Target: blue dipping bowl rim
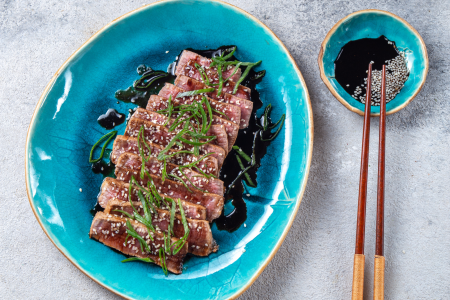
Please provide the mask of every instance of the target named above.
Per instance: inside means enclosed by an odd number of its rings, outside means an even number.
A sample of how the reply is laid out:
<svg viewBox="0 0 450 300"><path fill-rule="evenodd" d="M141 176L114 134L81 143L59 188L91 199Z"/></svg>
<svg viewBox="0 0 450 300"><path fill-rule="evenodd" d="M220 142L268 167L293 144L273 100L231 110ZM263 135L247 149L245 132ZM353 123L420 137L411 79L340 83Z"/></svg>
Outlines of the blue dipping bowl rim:
<svg viewBox="0 0 450 300"><path fill-rule="evenodd" d="M362 116L364 115L364 111L352 105L346 100L340 94L333 85L328 77L325 73L324 62L324 56L326 49L331 37L333 36L338 28L346 22L355 17L365 14L382 14L395 19L400 22L414 34L419 41L422 52L423 52L424 68L421 72L423 73L422 79L412 95L399 105L392 108L387 108L387 115L397 112L405 107L415 98L422 88L426 80L429 67L429 61L426 46L420 34L404 19L390 12L376 9L367 9L365 10L357 11L350 14L340 20L331 28L321 45L321 46L318 58L318 62L320 73L320 77L335 98L348 109L353 112L357 113ZM371 116L379 116L379 109L375 113L373 105L371 111Z"/></svg>

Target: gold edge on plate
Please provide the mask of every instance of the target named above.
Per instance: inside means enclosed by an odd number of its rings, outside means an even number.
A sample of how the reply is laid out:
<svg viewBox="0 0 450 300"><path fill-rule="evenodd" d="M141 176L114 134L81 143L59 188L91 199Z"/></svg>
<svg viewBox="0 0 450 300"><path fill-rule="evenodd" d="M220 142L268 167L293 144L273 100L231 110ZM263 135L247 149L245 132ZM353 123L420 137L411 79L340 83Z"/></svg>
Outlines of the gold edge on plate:
<svg viewBox="0 0 450 300"><path fill-rule="evenodd" d="M279 240L266 260L255 275L251 278L247 284L245 285L228 299L235 299L244 293L250 287L263 271L279 249L291 227L296 216L305 190L309 174L312 156L314 130L313 117L311 103L306 83L297 64L284 44L273 31L262 22L252 15L244 10L238 7L220 0L208 0L219 3L225 6L228 6L242 13L259 24L273 35L275 39L279 42L288 55L301 81L304 85L308 110L309 132L310 137L305 175L302 184L301 191L292 215ZM25 148L25 177L27 194L30 205L39 224L44 232L56 248L77 268L88 277L101 286L115 294L126 299L133 299L115 290L103 283L97 280L92 276L86 272L73 260L66 255L56 244L50 236L41 221L37 213L30 194L28 176L28 147L31 129L34 125L36 116L44 99L53 85L57 77L64 68L71 62L72 58L86 46L103 32L122 19L128 16L146 8L168 2L178 1L176 0L162 0L140 7L125 14L113 20L98 31L92 36L69 57L57 71L53 76L40 97L32 116L27 132Z"/></svg>
<svg viewBox="0 0 450 300"><path fill-rule="evenodd" d="M404 19L390 12L381 10L373 9L367 9L354 12L348 15L337 22L330 30L327 34L321 45L318 57L318 61L321 79L335 98L343 105L348 109L353 112L357 113L362 116L364 115L364 112L352 106L344 99L338 94L325 74L324 70L323 61L323 57L326 45L327 45L331 36L337 29L340 25L348 19L360 14L371 12L371 13L375 12L388 15L396 19L407 26L419 39L421 46L424 52L425 62L424 76L422 81L420 85L416 90L414 94L406 101L402 104L386 113L389 115L394 113L404 108L415 98L422 88L426 80L427 75L429 68L429 62L426 45L418 31ZM371 117L379 116L379 113L371 113Z"/></svg>

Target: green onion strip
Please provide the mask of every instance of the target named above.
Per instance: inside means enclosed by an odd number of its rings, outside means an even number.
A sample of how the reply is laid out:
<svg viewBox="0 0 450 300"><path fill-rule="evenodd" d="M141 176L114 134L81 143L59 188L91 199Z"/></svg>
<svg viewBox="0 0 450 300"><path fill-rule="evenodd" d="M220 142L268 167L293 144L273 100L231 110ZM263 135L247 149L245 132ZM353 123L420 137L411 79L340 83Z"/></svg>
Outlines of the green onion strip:
<svg viewBox="0 0 450 300"><path fill-rule="evenodd" d="M89 163L95 163L99 161L103 158L104 152L108 144L117 133L117 131L114 131L110 132L101 137L92 147L90 153L89 159ZM103 144L99 158L95 159L92 158L94 153L94 151L99 144L106 139L106 142Z"/></svg>
<svg viewBox="0 0 450 300"><path fill-rule="evenodd" d="M189 228L184 211L184 210L181 204L181 200L179 198L178 200L178 204L184 230L185 233L183 237L177 241L171 246L175 248L173 251L173 255L176 255L183 247L186 242L188 236L190 232Z"/></svg>
<svg viewBox="0 0 450 300"><path fill-rule="evenodd" d="M154 259L148 258L131 257L121 261L123 263L134 261L139 261L149 263L155 263Z"/></svg>
<svg viewBox="0 0 450 300"><path fill-rule="evenodd" d="M173 107L172 102L172 95L170 95L168 99L168 115L167 119L163 125L164 126L166 126L170 120L170 118L172 114Z"/></svg>
<svg viewBox="0 0 450 300"><path fill-rule="evenodd" d="M277 130L276 131L270 138L266 139L262 138L262 131L261 134L261 141L271 141L277 137L277 136L280 132L284 124L285 120L285 114L283 114L279 120L275 125L270 127L270 129L274 128L274 126L278 125L280 122L281 120L281 123Z"/></svg>
<svg viewBox="0 0 450 300"><path fill-rule="evenodd" d="M250 72L251 68L252 68L260 64L261 62L262 61L258 61L258 62L251 64L248 65L244 72L235 84L232 94L234 94L236 93L239 86L242 81L247 77L249 72Z"/></svg>
<svg viewBox="0 0 450 300"><path fill-rule="evenodd" d="M159 258L161 266L165 275L168 276L168 272L167 268L166 259L163 247L161 247L158 252L159 254Z"/></svg>
<svg viewBox="0 0 450 300"><path fill-rule="evenodd" d="M197 95L205 93L213 92L216 89L212 88L205 88L207 89L202 89L190 91L185 92L177 94L176 98L188 97Z"/></svg>
<svg viewBox="0 0 450 300"><path fill-rule="evenodd" d="M248 171L250 167L254 167L251 165L247 168L245 168L239 156L236 155L236 158L241 169L246 179L248 184L253 187L257 187L256 186L251 179L248 173L246 172Z"/></svg>
<svg viewBox="0 0 450 300"><path fill-rule="evenodd" d="M219 67L218 65L217 71L219 78L219 85L217 91L217 96L220 96L222 92L224 82L223 79L222 74L222 70L223 66L221 64Z"/></svg>
<svg viewBox="0 0 450 300"><path fill-rule="evenodd" d="M226 61L231 58L235 52L237 47L233 47L233 49L230 53L223 57L224 51L221 56L211 58L212 62L209 67L217 66L217 70L219 79L219 85L217 95L220 96L222 92L222 88L224 83L228 81L231 77L235 75L237 71L241 66L245 66L246 68L244 72L236 82L232 94L236 94L239 86L245 79L248 75L250 71L253 67L258 66L262 61L258 61L254 63L246 62L241 62L236 60L232 61ZM229 77L223 80L222 73L226 67L231 65L235 65L235 69ZM197 68L201 74L203 79L203 75L199 68Z"/></svg>
<svg viewBox="0 0 450 300"><path fill-rule="evenodd" d="M232 148L241 156L248 162L250 162L253 160L244 152L243 152L241 148L235 145Z"/></svg>

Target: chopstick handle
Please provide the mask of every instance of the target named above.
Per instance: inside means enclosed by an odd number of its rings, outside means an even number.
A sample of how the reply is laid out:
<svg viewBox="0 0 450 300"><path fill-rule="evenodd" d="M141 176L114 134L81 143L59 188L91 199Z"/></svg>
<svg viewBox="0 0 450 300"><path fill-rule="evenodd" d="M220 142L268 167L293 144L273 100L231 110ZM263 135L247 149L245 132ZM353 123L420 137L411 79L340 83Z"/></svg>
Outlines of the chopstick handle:
<svg viewBox="0 0 450 300"><path fill-rule="evenodd" d="M374 295L373 299L376 300L383 300L384 298L384 284L385 262L385 257L383 256L375 255L374 266Z"/></svg>
<svg viewBox="0 0 450 300"><path fill-rule="evenodd" d="M365 256L362 254L355 254L354 257L353 275L352 294L352 300L363 300L364 284L364 272Z"/></svg>

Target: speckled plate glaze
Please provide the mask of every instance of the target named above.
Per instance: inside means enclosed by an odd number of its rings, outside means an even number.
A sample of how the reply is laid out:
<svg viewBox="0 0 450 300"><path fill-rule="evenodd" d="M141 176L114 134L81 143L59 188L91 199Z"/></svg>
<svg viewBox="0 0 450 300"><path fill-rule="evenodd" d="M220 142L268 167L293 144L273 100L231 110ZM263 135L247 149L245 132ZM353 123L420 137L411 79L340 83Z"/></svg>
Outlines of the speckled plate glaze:
<svg viewBox="0 0 450 300"><path fill-rule="evenodd" d="M361 115L364 115L364 104L351 97L334 78L334 62L342 47L349 41L365 38L377 38L382 35L386 36L390 40L395 42L397 47L401 50L406 50L407 65L410 72L409 77L400 93L386 105L387 114L391 114L396 112L407 106L419 92L425 82L429 65L426 47L424 41L416 30L408 23L403 19L389 12L377 10L363 10L351 14L339 21L329 32L322 43L318 59L321 77L324 82L334 96L348 109ZM371 106L371 116L378 116L380 111L380 106Z"/></svg>
<svg viewBox="0 0 450 300"><path fill-rule="evenodd" d="M283 44L267 27L252 16L236 7L217 1L164 1L140 8L117 19L98 32L68 59L51 80L40 99L30 124L26 146L26 183L31 207L44 231L59 250L80 270L99 284L119 295L131 299L224 299L235 298L248 288L269 262L284 240L299 207L306 183L312 154L313 127L311 106L307 89L298 67ZM190 257L185 263L183 275L170 275L166 278L159 267L143 263L119 263L124 257L88 237L92 216L89 210L94 207L103 177L91 171L88 159L91 146L107 131L97 124L96 118L112 107L125 114L131 104L117 103L114 97L115 90L128 87L137 78L136 67L144 63L155 69L165 70L182 49L189 47L200 49L212 48L233 43L238 46L237 57L246 61L264 61L259 68L267 70L267 75L258 87L264 104L272 103L274 120L286 112L286 123L280 134L270 147L258 172L258 188L250 189L251 197L245 197L248 213L246 224L233 233L218 230L213 224L213 234L220 247L218 252L207 257ZM115 129L124 132L125 123ZM229 212L232 208L230 203L225 209Z"/></svg>

